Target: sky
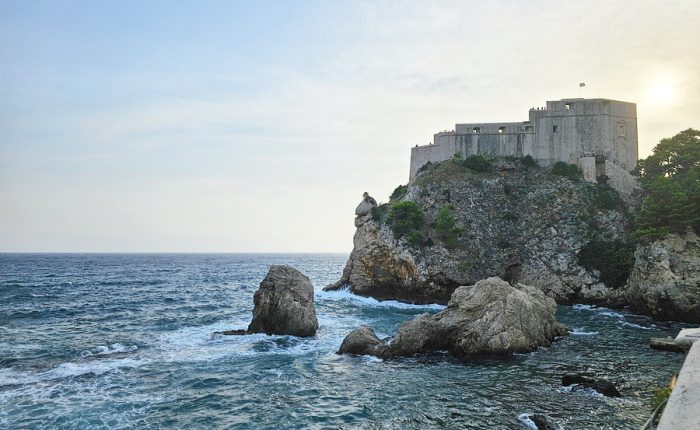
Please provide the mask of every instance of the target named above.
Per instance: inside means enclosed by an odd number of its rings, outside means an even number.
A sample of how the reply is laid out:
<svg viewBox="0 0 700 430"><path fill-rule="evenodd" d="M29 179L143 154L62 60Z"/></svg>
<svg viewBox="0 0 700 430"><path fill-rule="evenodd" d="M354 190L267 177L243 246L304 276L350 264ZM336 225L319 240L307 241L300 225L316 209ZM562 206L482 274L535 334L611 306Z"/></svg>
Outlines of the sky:
<svg viewBox="0 0 700 430"><path fill-rule="evenodd" d="M526 121L529 107L579 95L579 82L586 82L580 96L637 102L640 158L648 155L659 140L700 123L700 6L693 1L376 1L80 1L0 0L0 252L349 252L352 248L354 209L365 191L384 202L395 187L408 181L410 147L430 142L434 132L453 128L456 122Z"/></svg>

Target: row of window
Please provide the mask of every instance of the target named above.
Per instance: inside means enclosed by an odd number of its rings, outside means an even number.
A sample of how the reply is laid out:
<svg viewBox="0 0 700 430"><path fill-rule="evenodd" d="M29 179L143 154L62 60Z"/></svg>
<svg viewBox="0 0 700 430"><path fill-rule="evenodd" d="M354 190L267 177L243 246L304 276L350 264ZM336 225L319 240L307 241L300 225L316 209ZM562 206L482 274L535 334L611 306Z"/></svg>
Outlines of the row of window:
<svg viewBox="0 0 700 430"><path fill-rule="evenodd" d="M618 123L618 129L620 138L626 136L624 123ZM480 127L472 127L472 134L480 134ZM525 132L533 132L533 126L527 126L523 127ZM507 127L498 127L498 133L500 134L505 133ZM558 125L552 125L552 132L557 133L559 129ZM568 110L569 104L566 104Z"/></svg>

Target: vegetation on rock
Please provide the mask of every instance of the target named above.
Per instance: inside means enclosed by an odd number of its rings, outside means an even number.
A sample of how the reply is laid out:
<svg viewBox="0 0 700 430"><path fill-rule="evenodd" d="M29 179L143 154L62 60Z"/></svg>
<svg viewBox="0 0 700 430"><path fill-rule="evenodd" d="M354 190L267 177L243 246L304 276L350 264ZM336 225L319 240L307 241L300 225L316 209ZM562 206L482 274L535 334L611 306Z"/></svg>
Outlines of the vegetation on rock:
<svg viewBox="0 0 700 430"><path fill-rule="evenodd" d="M573 181L578 181L581 179L582 175L581 171L578 166L574 164L570 164L563 162L556 162L552 167L551 172L552 174L565 177Z"/></svg>
<svg viewBox="0 0 700 430"><path fill-rule="evenodd" d="M687 129L670 138L662 139L654 149L652 155L639 161L637 170L645 197L636 220L635 238L656 238L671 232L681 233L689 227L693 228L696 232L700 232L700 130Z"/></svg>
<svg viewBox="0 0 700 430"><path fill-rule="evenodd" d="M481 173L486 172L490 170L492 166L492 162L491 158L481 155L471 155L473 156L466 157L462 163L467 168L472 171Z"/></svg>
<svg viewBox="0 0 700 430"><path fill-rule="evenodd" d="M396 201L401 199L406 195L408 190L408 186L406 185L399 185L392 193L390 196L390 201Z"/></svg>
<svg viewBox="0 0 700 430"><path fill-rule="evenodd" d="M438 236L443 242L448 249L452 249L458 246L459 242L459 236L463 230L456 226L456 219L453 213L453 206L450 204L444 204L438 212L435 224L435 229Z"/></svg>
<svg viewBox="0 0 700 430"><path fill-rule="evenodd" d="M607 287L615 289L624 286L630 274L634 261L634 254L635 246L631 243L625 243L621 241L611 241L595 240L590 242L579 251L578 256L579 264L589 270L597 270L600 274L600 279Z"/></svg>
<svg viewBox="0 0 700 430"><path fill-rule="evenodd" d="M424 223L424 216L423 211L419 205L411 201L402 201L391 206L387 217L387 221L390 226L392 231L397 239L404 237L412 246L420 246L422 237L421 233L421 229Z"/></svg>

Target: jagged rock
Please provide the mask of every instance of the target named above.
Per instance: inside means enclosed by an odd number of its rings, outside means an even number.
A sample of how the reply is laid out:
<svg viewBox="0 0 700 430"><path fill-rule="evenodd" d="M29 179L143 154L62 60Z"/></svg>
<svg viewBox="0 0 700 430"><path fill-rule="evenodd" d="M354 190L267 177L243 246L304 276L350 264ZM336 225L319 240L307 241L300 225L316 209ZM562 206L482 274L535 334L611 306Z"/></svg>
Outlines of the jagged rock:
<svg viewBox="0 0 700 430"><path fill-rule="evenodd" d="M626 304L636 311L648 314L658 319L692 322L700 322L700 239L690 230L684 234L670 234L659 240L639 244L635 252L635 262L626 285L618 294L620 304Z"/></svg>
<svg viewBox="0 0 700 430"><path fill-rule="evenodd" d="M529 416L530 419L535 425L538 430L557 430L557 427L552 423L550 421L545 415L538 414L534 414Z"/></svg>
<svg viewBox="0 0 700 430"><path fill-rule="evenodd" d="M408 186L407 193L400 199L416 202L424 212L426 228L422 230L422 247L413 246L404 239L395 237L386 218L357 218L353 250L340 279L326 289L348 288L355 294L381 299L392 299L416 303L447 303L452 292L460 285L470 285L488 277L497 276L510 282L535 286L560 303L586 302L605 305L611 290L600 281L600 274L581 266L577 254L591 239L622 240L628 232L631 217L623 202L616 208L597 208L595 186L582 181L577 182L547 173L546 169L526 168L517 162L497 161L493 172L475 174L460 166L449 162L418 175ZM450 204L459 230L456 246L447 247L434 227L439 209ZM357 213L365 213L369 205L360 204L364 209Z"/></svg>
<svg viewBox="0 0 700 430"><path fill-rule="evenodd" d="M355 216L364 216L370 214L373 208L377 206L377 203L375 199L368 195L363 198L363 200L357 207L355 211Z"/></svg>
<svg viewBox="0 0 700 430"><path fill-rule="evenodd" d="M446 309L434 315L424 314L402 324L393 338L385 345L377 344L376 335L373 340L368 332L355 330L343 342L346 346L355 345L364 353L386 358L448 350L454 356L462 357L482 355L499 355L532 351L541 346L549 346L556 336L565 333L565 328L555 320L556 302L537 289L520 284L514 287L496 277L480 281L472 286L463 286L454 291Z"/></svg>
<svg viewBox="0 0 700 430"><path fill-rule="evenodd" d="M318 323L315 311L313 286L308 277L292 267L284 265L272 265L254 296L254 302L253 319L248 328L247 333L259 333L304 336L314 336L318 327Z"/></svg>
<svg viewBox="0 0 700 430"><path fill-rule="evenodd" d="M577 373L575 374L565 374L562 378L562 386L571 386L573 385L592 389L599 393L609 397L622 397L614 383L605 379L594 379Z"/></svg>
<svg viewBox="0 0 700 430"><path fill-rule="evenodd" d="M415 258L411 250L403 243L395 238L390 230L370 217L357 227L354 237L354 247L340 280L324 288L327 291L349 287L353 293L376 298L380 300L393 299L414 303L447 303L451 294L458 285L447 277L434 273L434 281L429 281L425 274L432 270L440 271L439 264L431 265L431 270L426 261Z"/></svg>
<svg viewBox="0 0 700 430"><path fill-rule="evenodd" d="M367 326L361 326L348 334L343 341L337 353L338 354L370 355L377 356L382 356L383 352L386 348L386 343L379 339L371 328Z"/></svg>

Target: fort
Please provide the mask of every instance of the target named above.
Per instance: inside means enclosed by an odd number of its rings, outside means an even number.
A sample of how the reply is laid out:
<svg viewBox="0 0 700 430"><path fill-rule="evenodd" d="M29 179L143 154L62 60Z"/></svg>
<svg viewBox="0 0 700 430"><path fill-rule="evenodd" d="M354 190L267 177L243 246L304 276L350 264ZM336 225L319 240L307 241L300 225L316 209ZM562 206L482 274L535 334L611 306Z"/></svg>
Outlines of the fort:
<svg viewBox="0 0 700 430"><path fill-rule="evenodd" d="M531 156L540 166L547 167L559 162L577 165L581 169L584 179L591 182L606 180L610 186L628 195L636 188L635 178L629 172L637 166L638 148L636 104L606 99L590 99L576 98L546 102L546 107L530 109L528 121L495 123L472 123L456 124L454 130L436 133L432 144L413 147L411 151L410 180L414 178L420 169L428 162L434 163L446 160L461 152L464 156L481 155L520 157Z"/></svg>

